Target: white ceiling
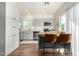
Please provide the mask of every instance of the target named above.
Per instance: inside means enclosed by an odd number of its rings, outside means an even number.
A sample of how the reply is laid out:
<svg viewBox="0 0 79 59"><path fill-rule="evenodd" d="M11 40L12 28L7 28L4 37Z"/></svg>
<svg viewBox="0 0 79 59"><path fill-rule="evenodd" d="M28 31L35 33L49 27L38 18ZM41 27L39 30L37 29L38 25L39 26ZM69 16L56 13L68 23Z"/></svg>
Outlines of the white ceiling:
<svg viewBox="0 0 79 59"><path fill-rule="evenodd" d="M65 3L63 2L50 2L50 5L46 6L45 7L44 2L20 2L16 3L17 7L23 12L25 13L32 14L36 14L34 15L41 14L47 14L51 15L52 13L52 15ZM26 12L25 11L26 9Z"/></svg>

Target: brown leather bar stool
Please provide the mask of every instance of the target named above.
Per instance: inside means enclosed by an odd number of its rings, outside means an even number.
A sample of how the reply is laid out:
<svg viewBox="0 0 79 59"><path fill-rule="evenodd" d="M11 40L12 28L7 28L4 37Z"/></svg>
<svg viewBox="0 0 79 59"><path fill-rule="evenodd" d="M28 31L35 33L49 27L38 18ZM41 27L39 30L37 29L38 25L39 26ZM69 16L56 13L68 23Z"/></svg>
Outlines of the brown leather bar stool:
<svg viewBox="0 0 79 59"><path fill-rule="evenodd" d="M55 42L62 44L67 44L71 42L71 34L65 34L63 33L58 36L60 37L57 37L57 41Z"/></svg>
<svg viewBox="0 0 79 59"><path fill-rule="evenodd" d="M45 34L45 42L48 43L55 43L56 41L56 36L57 38L56 34Z"/></svg>
<svg viewBox="0 0 79 59"><path fill-rule="evenodd" d="M57 37L57 41L56 41L59 45L63 46L63 47L65 50L64 52L66 52L66 51L65 47L66 49L67 47L65 46L71 43L71 34L62 33L58 36L60 37Z"/></svg>
<svg viewBox="0 0 79 59"><path fill-rule="evenodd" d="M45 43L49 44L49 46L51 46L51 44L55 44L57 35L55 34L45 34ZM53 47L51 47L49 47L51 48ZM45 46L45 48L46 48L46 47Z"/></svg>

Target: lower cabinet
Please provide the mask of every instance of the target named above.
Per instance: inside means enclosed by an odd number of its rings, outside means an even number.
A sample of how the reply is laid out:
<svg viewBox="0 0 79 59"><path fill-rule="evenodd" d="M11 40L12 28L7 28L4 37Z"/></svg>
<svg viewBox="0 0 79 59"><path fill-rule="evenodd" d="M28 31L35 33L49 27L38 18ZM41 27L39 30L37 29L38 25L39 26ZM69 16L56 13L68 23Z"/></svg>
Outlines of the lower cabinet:
<svg viewBox="0 0 79 59"><path fill-rule="evenodd" d="M33 31L21 31L21 40L33 40Z"/></svg>
<svg viewBox="0 0 79 59"><path fill-rule="evenodd" d="M17 34L14 34L13 41L14 39L14 49L16 49L19 45L19 33L15 33Z"/></svg>

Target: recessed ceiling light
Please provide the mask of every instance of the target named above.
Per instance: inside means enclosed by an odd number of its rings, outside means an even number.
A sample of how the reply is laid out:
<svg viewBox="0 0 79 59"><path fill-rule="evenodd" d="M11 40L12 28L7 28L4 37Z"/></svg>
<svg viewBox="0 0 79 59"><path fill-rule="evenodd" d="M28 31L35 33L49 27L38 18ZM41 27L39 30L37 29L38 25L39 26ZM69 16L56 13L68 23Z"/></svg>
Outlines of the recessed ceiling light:
<svg viewBox="0 0 79 59"><path fill-rule="evenodd" d="M27 8L26 10L25 8L25 12L28 12Z"/></svg>

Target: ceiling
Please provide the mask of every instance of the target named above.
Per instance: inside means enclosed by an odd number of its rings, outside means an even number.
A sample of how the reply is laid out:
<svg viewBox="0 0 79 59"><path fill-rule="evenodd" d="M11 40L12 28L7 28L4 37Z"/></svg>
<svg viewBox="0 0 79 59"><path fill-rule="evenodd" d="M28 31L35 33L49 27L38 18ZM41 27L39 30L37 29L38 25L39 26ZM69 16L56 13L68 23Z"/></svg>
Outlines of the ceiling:
<svg viewBox="0 0 79 59"><path fill-rule="evenodd" d="M18 2L16 3L17 7L22 11L20 12L23 12L27 14L31 14L35 15L39 14L37 15L42 14L46 14L51 15L52 13L52 15L65 3L63 2L50 2L49 5L45 5L44 2Z"/></svg>

